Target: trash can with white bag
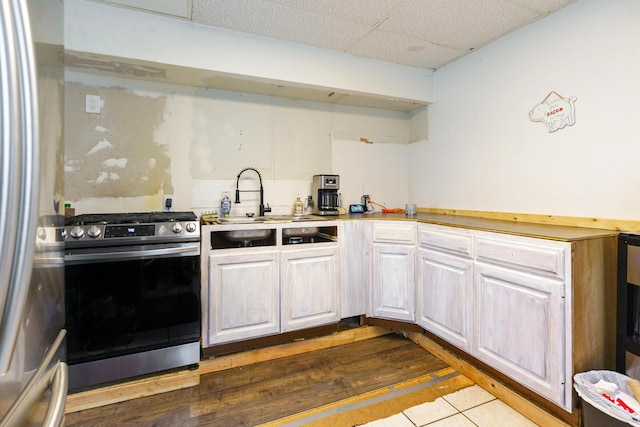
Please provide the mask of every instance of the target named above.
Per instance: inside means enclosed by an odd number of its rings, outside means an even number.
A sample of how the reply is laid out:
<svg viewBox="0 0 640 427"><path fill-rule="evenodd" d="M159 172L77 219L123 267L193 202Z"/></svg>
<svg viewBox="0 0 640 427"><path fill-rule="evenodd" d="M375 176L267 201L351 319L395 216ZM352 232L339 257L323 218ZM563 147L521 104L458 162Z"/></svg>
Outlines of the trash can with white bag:
<svg viewBox="0 0 640 427"><path fill-rule="evenodd" d="M574 376L574 387L582 401L583 416L582 421L582 427L625 427L630 425L640 427L640 405L629 385L630 377L614 371L588 371L583 373L579 373Z"/></svg>

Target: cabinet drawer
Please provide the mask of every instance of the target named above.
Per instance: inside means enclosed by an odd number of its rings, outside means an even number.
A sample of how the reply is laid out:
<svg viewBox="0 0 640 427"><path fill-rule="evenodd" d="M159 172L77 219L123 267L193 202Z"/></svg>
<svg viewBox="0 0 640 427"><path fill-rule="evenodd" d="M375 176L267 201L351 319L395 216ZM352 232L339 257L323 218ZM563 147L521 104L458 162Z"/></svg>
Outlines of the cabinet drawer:
<svg viewBox="0 0 640 427"><path fill-rule="evenodd" d="M531 271L564 279L565 273L565 247L561 246L538 244L531 239L511 240L513 239L498 240L482 237L477 237L476 244L477 260L498 264L508 265L523 270Z"/></svg>
<svg viewBox="0 0 640 427"><path fill-rule="evenodd" d="M435 228L419 226L418 235L420 247L427 248L431 248L461 255L468 257L473 257L473 236L470 234L449 232L441 227Z"/></svg>
<svg viewBox="0 0 640 427"><path fill-rule="evenodd" d="M373 241L380 242L391 242L408 243L412 244L415 243L415 223L402 223L387 221L383 222L377 222L373 224Z"/></svg>

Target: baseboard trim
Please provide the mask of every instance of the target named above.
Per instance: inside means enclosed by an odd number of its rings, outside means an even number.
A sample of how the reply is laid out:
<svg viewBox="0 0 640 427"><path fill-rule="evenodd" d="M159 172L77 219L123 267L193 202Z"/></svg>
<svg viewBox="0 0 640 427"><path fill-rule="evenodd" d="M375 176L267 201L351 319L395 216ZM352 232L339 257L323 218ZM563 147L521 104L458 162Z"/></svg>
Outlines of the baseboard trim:
<svg viewBox="0 0 640 427"><path fill-rule="evenodd" d="M143 397L191 387L200 384L200 375L198 370L184 370L140 379L98 388L71 394L67 397L65 413L71 413L103 406Z"/></svg>
<svg viewBox="0 0 640 427"><path fill-rule="evenodd" d="M579 420L579 415L577 411L573 413L567 413L563 419L558 418L516 392L487 373L482 371L440 345L423 334L409 331L407 337L443 361L452 368L469 378L475 383L502 401L540 426L551 427L559 427L578 426Z"/></svg>

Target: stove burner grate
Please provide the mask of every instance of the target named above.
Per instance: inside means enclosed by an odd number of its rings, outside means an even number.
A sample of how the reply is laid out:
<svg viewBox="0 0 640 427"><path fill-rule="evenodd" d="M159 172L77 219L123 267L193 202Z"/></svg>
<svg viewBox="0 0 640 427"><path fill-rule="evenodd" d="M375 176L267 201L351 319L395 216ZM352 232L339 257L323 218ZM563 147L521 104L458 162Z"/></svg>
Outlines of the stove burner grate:
<svg viewBox="0 0 640 427"><path fill-rule="evenodd" d="M94 214L83 214L65 219L65 226L73 226L99 224L105 225L110 224L130 224L153 223L185 221L197 221L197 216L192 212L162 212L140 213L116 213Z"/></svg>

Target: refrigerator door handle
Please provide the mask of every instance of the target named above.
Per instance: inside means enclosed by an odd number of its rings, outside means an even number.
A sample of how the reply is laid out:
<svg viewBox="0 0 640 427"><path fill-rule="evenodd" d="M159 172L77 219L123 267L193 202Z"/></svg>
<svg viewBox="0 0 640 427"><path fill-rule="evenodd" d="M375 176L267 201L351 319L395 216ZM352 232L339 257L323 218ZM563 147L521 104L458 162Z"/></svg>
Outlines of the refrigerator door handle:
<svg viewBox="0 0 640 427"><path fill-rule="evenodd" d="M33 408L40 400L47 389L52 387L52 394L45 418L51 423L42 425L48 427L56 427L61 425L66 403L68 376L66 363L58 360L52 367L51 365L58 352L65 344L66 330L62 330L44 357L40 365L18 398L0 421L0 427L6 427L22 425Z"/></svg>
<svg viewBox="0 0 640 427"><path fill-rule="evenodd" d="M58 427L62 426L65 413L68 379L67 364L59 360L48 372L37 381L27 388L19 401L19 405L14 405L7 414L0 422L0 427L8 427L12 426L23 425L27 418L30 412L47 389L51 388L51 395L42 427Z"/></svg>
<svg viewBox="0 0 640 427"><path fill-rule="evenodd" d="M55 371L52 387L52 398L44 420L43 427L58 427L63 425L66 403L68 384L68 379L67 364L63 362L58 362L58 367Z"/></svg>

